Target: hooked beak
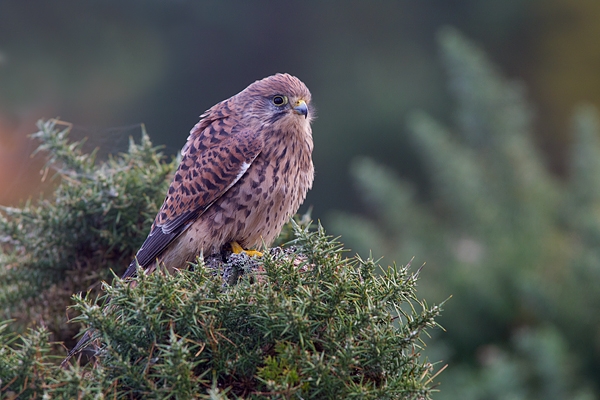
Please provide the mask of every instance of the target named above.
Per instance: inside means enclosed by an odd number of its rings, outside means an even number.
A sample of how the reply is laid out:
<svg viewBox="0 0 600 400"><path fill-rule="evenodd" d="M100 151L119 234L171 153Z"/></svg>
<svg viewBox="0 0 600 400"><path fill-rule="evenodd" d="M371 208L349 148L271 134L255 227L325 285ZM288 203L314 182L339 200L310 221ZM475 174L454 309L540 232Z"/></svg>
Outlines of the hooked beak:
<svg viewBox="0 0 600 400"><path fill-rule="evenodd" d="M304 115L305 118L307 118L308 112L308 107L305 101L303 100L298 100L293 108L294 112L300 115Z"/></svg>

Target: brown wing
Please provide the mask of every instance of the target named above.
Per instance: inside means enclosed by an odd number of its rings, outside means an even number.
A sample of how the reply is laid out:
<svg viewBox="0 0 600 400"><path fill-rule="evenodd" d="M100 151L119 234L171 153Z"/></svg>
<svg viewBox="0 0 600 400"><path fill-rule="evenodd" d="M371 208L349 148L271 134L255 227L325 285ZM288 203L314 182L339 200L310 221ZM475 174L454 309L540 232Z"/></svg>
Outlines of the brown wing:
<svg viewBox="0 0 600 400"><path fill-rule="evenodd" d="M205 117L194 127L184 148L182 160L170 186L165 201L156 217L150 233L136 255L137 263L145 269L152 264L168 245L182 233L218 199L241 178L261 151L263 144L258 132L250 132L239 126L232 116L224 116L222 112L217 112L217 118ZM136 260L133 260L122 278L133 276L136 270Z"/></svg>

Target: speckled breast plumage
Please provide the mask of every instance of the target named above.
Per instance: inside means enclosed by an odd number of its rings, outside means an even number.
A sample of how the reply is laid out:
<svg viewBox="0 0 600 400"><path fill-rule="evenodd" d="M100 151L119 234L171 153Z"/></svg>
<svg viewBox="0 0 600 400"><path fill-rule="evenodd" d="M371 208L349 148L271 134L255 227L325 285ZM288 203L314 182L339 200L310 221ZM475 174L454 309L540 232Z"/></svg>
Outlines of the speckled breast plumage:
<svg viewBox="0 0 600 400"><path fill-rule="evenodd" d="M311 137L306 137L295 130L285 132L281 131L266 140L265 149L255 160L238 182L233 186L217 201L178 239L171 252L165 254L163 261L168 265L178 265L194 259L201 249L206 254L220 251L224 244L236 241L245 248L260 248L263 244L270 245L279 234L283 226L298 209L304 200L308 191L312 186L314 171L311 155L313 146Z"/></svg>

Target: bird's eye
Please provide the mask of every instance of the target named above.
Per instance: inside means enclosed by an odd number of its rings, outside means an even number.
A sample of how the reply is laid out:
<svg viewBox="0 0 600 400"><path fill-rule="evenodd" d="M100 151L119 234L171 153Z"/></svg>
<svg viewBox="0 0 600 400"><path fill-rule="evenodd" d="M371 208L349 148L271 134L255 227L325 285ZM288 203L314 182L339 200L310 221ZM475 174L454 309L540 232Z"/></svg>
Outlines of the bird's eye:
<svg viewBox="0 0 600 400"><path fill-rule="evenodd" d="M279 107L287 104L288 102L287 96L277 95L272 98L272 102L274 105Z"/></svg>

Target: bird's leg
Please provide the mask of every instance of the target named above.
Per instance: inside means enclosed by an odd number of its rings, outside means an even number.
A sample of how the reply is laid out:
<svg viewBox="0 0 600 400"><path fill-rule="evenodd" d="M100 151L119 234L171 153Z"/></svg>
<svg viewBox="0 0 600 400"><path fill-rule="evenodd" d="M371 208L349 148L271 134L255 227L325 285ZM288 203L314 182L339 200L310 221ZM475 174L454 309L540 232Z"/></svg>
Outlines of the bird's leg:
<svg viewBox="0 0 600 400"><path fill-rule="evenodd" d="M240 244L234 241L230 243L232 249L232 253L239 254L243 252L247 254L248 256L253 257L262 257L263 253L259 251L255 250L244 250Z"/></svg>

